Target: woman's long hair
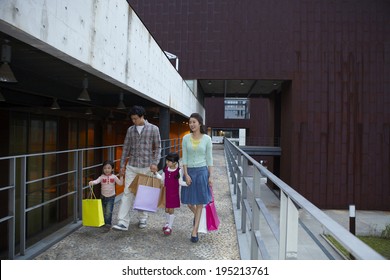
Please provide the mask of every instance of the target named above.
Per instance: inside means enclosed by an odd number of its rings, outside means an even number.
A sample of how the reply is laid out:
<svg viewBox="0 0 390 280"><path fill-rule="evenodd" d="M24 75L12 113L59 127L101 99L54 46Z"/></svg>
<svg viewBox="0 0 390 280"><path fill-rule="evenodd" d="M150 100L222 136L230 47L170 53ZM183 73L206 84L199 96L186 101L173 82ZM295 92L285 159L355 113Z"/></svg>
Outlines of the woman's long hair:
<svg viewBox="0 0 390 280"><path fill-rule="evenodd" d="M194 118L199 122L200 126L200 133L205 134L206 134L206 130L204 124L203 125L203 120L202 116L198 113L192 113L190 117L190 118Z"/></svg>

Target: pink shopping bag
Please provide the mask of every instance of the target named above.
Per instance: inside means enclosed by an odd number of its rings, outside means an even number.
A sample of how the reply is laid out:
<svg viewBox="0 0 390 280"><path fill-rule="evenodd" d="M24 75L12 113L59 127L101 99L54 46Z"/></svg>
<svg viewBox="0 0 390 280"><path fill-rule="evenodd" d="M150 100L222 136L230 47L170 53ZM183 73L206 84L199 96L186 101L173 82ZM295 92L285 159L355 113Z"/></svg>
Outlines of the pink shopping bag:
<svg viewBox="0 0 390 280"><path fill-rule="evenodd" d="M139 210L151 212L156 212L157 210L158 202L160 194L160 188L156 188L143 185L139 185L138 188L136 196L134 201L133 208L135 210Z"/></svg>
<svg viewBox="0 0 390 280"><path fill-rule="evenodd" d="M210 190L212 194L212 201L210 202L205 206L206 214L207 227L208 231L218 230L218 229L220 222L215 205L213 193L212 188L210 188Z"/></svg>

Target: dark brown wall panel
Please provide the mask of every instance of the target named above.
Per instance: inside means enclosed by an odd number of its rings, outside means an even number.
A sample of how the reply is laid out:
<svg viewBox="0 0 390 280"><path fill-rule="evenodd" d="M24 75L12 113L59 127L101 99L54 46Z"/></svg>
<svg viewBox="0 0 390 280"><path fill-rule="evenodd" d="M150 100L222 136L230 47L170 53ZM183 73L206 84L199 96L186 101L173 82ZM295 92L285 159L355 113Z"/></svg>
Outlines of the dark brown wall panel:
<svg viewBox="0 0 390 280"><path fill-rule="evenodd" d="M347 208L350 203L355 203L358 209L390 210L390 128L390 2L386 0L321 0L303 1L279 0L275 1L265 0L251 1L219 0L129 1L163 49L177 54L180 60L180 74L187 79L280 79L291 80L291 87L283 91L282 100L281 132L282 140L281 177L316 205L325 208ZM270 121L273 117L271 113L267 118L260 118L248 124L251 132L263 133L263 120ZM207 118L211 125L225 126L218 117L209 117L208 102L206 102Z"/></svg>
<svg viewBox="0 0 390 280"><path fill-rule="evenodd" d="M253 138L268 137L273 134L273 122L270 118L273 114L269 99L257 98L251 99L250 104L250 110L251 118L248 120L236 120L232 119L226 120L224 118L224 98L214 97L205 98L205 108L213 108L206 111L205 125L208 127L219 128L246 128L247 132L246 137L250 140L254 141L257 140Z"/></svg>

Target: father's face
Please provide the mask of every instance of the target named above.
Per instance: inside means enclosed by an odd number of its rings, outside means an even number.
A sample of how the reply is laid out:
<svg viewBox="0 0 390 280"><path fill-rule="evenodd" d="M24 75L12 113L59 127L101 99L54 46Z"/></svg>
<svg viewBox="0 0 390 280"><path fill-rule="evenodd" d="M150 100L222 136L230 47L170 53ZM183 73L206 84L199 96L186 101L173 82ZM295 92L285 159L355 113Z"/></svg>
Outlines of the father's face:
<svg viewBox="0 0 390 280"><path fill-rule="evenodd" d="M143 116L139 117L138 115L131 115L131 119L134 125L139 126L145 125L144 124L144 118Z"/></svg>

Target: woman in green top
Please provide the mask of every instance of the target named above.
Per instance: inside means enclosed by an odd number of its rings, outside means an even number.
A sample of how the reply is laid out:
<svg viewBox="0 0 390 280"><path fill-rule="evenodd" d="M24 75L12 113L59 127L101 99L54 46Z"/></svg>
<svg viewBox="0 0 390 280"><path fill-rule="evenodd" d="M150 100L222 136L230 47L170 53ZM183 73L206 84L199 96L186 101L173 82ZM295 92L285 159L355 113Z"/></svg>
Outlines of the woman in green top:
<svg viewBox="0 0 390 280"><path fill-rule="evenodd" d="M188 187L181 187L181 202L184 204L188 204L189 209L194 213L194 223L191 235L191 242L198 242L198 229L203 206L211 201L211 195L210 188L212 184L212 168L213 164L212 151L212 142L210 136L207 135L203 124L203 119L197 112L190 115L189 126L191 133L184 136L182 143L182 161L185 181L186 181Z"/></svg>

